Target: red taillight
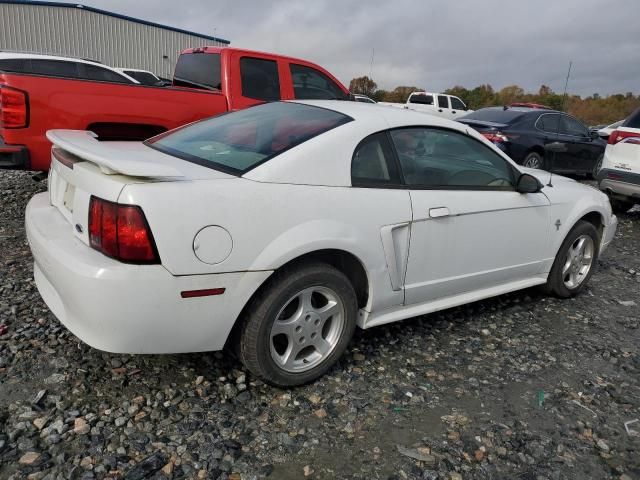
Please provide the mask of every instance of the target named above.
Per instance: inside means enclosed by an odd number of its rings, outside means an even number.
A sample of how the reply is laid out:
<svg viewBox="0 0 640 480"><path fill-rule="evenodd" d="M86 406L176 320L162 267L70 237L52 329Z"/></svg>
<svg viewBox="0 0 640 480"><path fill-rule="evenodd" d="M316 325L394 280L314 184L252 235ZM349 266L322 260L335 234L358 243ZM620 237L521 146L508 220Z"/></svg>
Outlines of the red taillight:
<svg viewBox="0 0 640 480"><path fill-rule="evenodd" d="M500 132L483 132L482 135L490 141L494 143L501 143L509 141L509 139L507 136Z"/></svg>
<svg viewBox="0 0 640 480"><path fill-rule="evenodd" d="M5 128L24 128L28 126L28 104L26 92L4 86L0 87L0 127Z"/></svg>
<svg viewBox="0 0 640 480"><path fill-rule="evenodd" d="M92 196L90 200L89 211L89 238L91 247L109 256L125 262L134 263L160 263L153 237L143 212L139 206L129 205L121 205Z"/></svg>
<svg viewBox="0 0 640 480"><path fill-rule="evenodd" d="M636 137L640 138L640 133L630 132L626 131L614 130L610 135L608 139L608 144L612 144L614 145L618 143L627 138Z"/></svg>

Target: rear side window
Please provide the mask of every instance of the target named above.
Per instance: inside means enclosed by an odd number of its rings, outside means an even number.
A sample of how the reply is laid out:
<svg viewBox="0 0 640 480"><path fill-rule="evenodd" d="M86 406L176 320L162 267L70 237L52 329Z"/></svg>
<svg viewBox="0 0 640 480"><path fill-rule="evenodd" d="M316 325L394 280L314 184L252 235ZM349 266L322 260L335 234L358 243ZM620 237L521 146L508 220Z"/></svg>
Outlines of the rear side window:
<svg viewBox="0 0 640 480"><path fill-rule="evenodd" d="M13 72L24 72L25 68L25 63L23 59L0 59L0 70L4 71Z"/></svg>
<svg viewBox="0 0 640 480"><path fill-rule="evenodd" d="M556 114L545 114L540 116L536 123L537 127L545 132L557 134L557 133L562 131L560 127L560 115Z"/></svg>
<svg viewBox="0 0 640 480"><path fill-rule="evenodd" d="M190 54L181 54L178 59L175 69L174 76L174 84L179 86L212 90L221 90L221 75L220 54L198 53L192 53Z"/></svg>
<svg viewBox="0 0 640 480"><path fill-rule="evenodd" d="M640 109L638 109L632 113L624 122L622 125L623 127L634 128L640 129Z"/></svg>
<svg viewBox="0 0 640 480"><path fill-rule="evenodd" d="M242 95L249 98L266 101L274 101L280 99L280 87L277 62L273 60L269 60L249 57L244 57L240 59L240 68L242 91Z"/></svg>
<svg viewBox="0 0 640 480"><path fill-rule="evenodd" d="M124 77L110 70L93 65L87 64L82 64L81 68L84 68L84 78L91 80L103 81L107 82L120 83L133 83Z"/></svg>
<svg viewBox="0 0 640 480"><path fill-rule="evenodd" d="M80 74L77 62L70 62L54 60L32 59L29 62L28 73L69 78L79 78Z"/></svg>
<svg viewBox="0 0 640 480"><path fill-rule="evenodd" d="M434 102L433 95L417 94L415 95L411 95L409 101L411 103L429 105L433 105Z"/></svg>
<svg viewBox="0 0 640 480"><path fill-rule="evenodd" d="M258 105L250 108L221 115L189 125L147 141L147 146L187 161L235 175L240 175L278 155L283 152L341 125L350 122L352 118L335 111L319 107L285 102L273 102Z"/></svg>
<svg viewBox="0 0 640 480"><path fill-rule="evenodd" d="M439 95L438 98L438 104L439 108L449 108L448 97L446 96Z"/></svg>
<svg viewBox="0 0 640 480"><path fill-rule="evenodd" d="M313 68L296 64L291 64L290 67L294 90L295 99L344 100L349 100L349 95L342 90L342 88L327 76L321 72Z"/></svg>
<svg viewBox="0 0 640 480"><path fill-rule="evenodd" d="M386 133L382 132L370 136L365 139L359 144L354 153L351 167L352 185L358 187L382 187L390 185L400 185L400 180L397 165L393 157L393 153Z"/></svg>

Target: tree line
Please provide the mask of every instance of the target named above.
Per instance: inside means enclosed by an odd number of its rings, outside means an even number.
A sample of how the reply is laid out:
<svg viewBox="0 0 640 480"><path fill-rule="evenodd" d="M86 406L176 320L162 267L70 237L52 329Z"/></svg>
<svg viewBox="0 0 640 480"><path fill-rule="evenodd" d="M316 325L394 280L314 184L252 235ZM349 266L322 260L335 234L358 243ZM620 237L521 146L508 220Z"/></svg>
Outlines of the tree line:
<svg viewBox="0 0 640 480"><path fill-rule="evenodd" d="M597 93L584 98L578 95L567 94L566 99L563 94L554 92L548 85L542 85L536 93L531 93L516 85L507 86L497 91L489 84L483 84L472 89L468 89L462 86L455 86L442 92L460 97L470 109L476 110L484 107L508 105L515 102L527 102L545 105L554 109L567 112L583 121L589 125L609 124L627 117L631 113L640 106L640 95L636 96L631 92L606 96L601 96ZM392 90L378 89L375 81L367 76L352 78L349 88L352 93L367 95L376 101L404 103L412 92L426 90L413 86L399 86Z"/></svg>

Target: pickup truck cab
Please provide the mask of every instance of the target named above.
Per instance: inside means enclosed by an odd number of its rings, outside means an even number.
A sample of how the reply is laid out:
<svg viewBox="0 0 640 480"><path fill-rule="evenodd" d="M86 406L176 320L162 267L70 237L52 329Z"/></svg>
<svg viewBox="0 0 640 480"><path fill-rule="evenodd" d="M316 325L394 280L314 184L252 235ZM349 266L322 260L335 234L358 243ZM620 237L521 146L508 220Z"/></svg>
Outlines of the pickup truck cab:
<svg viewBox="0 0 640 480"><path fill-rule="evenodd" d="M403 108L434 115L445 118L454 120L471 112L465 104L460 98L447 94L418 91L410 94L405 104L399 103L379 102L379 103L399 108Z"/></svg>
<svg viewBox="0 0 640 480"><path fill-rule="evenodd" d="M350 100L349 90L322 67L304 60L273 54L226 47L202 47L183 51L178 59L174 73L173 86L163 87L128 84L49 74L14 72L0 69L0 168L6 168L48 171L51 160L51 144L46 137L46 131L54 129L91 130L99 140L143 140L185 124L230 111L242 109L266 101L301 99L329 99Z"/></svg>

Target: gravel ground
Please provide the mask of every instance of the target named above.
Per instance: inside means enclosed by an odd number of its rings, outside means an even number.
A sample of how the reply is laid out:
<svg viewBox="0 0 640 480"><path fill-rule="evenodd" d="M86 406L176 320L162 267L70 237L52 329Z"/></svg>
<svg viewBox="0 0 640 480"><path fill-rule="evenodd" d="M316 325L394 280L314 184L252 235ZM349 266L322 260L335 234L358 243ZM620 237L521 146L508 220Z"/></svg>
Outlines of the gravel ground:
<svg viewBox="0 0 640 480"><path fill-rule="evenodd" d="M236 361L221 354L137 356L107 354L84 345L60 325L41 300L32 279L32 262L23 227L23 212L29 197L47 186L33 182L27 173L0 172L0 478L19 479L115 478L328 479L640 479L640 422L624 424L640 417L640 211L622 215L617 236L585 292L573 300L550 299L532 289L356 334L347 355L328 375L312 385L288 391L267 386L248 375Z"/></svg>

